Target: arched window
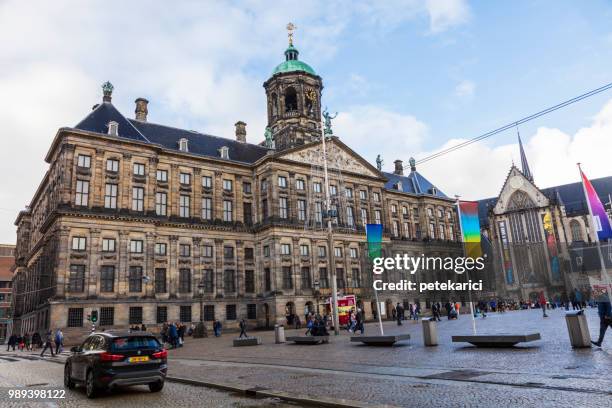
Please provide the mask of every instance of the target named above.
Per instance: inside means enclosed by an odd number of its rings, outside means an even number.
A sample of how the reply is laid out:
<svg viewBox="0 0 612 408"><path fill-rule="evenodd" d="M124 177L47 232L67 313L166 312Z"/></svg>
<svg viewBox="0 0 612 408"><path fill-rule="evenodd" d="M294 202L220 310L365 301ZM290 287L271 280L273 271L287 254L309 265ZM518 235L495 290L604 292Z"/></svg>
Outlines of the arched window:
<svg viewBox="0 0 612 408"><path fill-rule="evenodd" d="M297 111L298 107L297 106L297 94L294 88L293 87L289 87L285 92L285 111L288 112Z"/></svg>
<svg viewBox="0 0 612 408"><path fill-rule="evenodd" d="M580 224L577 220L572 220L570 223L570 227L572 239L572 241L583 241L584 239L583 240L582 228Z"/></svg>

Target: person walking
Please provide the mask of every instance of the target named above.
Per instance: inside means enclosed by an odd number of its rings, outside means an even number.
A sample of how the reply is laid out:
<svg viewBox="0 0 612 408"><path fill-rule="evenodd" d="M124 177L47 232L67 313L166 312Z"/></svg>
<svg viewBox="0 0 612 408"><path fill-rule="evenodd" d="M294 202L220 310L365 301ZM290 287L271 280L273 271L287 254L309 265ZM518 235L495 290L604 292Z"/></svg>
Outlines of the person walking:
<svg viewBox="0 0 612 408"><path fill-rule="evenodd" d="M215 320L213 324L213 328L215 337L220 337L221 335L222 325L220 321L216 319Z"/></svg>
<svg viewBox="0 0 612 408"><path fill-rule="evenodd" d="M55 356L53 348L52 337L52 333L49 329L45 336L44 345L43 349L40 355L42 357L47 349L49 349L51 353L52 358L53 357Z"/></svg>
<svg viewBox="0 0 612 408"><path fill-rule="evenodd" d="M591 341L592 344L598 347L602 345L606 331L608 327L612 327L612 307L610 301L606 299L597 303L598 313L600 320L600 325L599 336L597 341Z"/></svg>
<svg viewBox="0 0 612 408"><path fill-rule="evenodd" d="M24 337L25 345L27 351L32 351L32 347L31 336L29 333L26 333Z"/></svg>
<svg viewBox="0 0 612 408"><path fill-rule="evenodd" d="M546 299L544 293L544 291L540 291L539 298L539 302L540 306L542 309L543 318L549 317L548 316L546 312L546 308L547 304Z"/></svg>
<svg viewBox="0 0 612 408"><path fill-rule="evenodd" d="M398 326L402 325L401 318L401 312L402 308L399 302L398 302L395 309L396 311L397 324Z"/></svg>
<svg viewBox="0 0 612 408"><path fill-rule="evenodd" d="M364 333L364 317L362 309L358 308L356 315L356 324L355 333L358 329L363 336Z"/></svg>
<svg viewBox="0 0 612 408"><path fill-rule="evenodd" d="M15 347L17 342L17 336L13 334L9 337L9 339L7 343L7 352L12 346L12 351L15 351Z"/></svg>
<svg viewBox="0 0 612 408"><path fill-rule="evenodd" d="M246 338L248 338L248 336L246 332L247 327L247 323L245 319L241 319L239 325L240 329L240 333L239 338L242 338L244 334L245 339Z"/></svg>
<svg viewBox="0 0 612 408"><path fill-rule="evenodd" d="M305 334L306 335L312 335L312 330L314 326L314 316L309 316L307 320L307 325L306 323L307 330Z"/></svg>
<svg viewBox="0 0 612 408"><path fill-rule="evenodd" d="M56 346L55 354L57 354L61 353L63 346L63 337L64 337L62 332L61 329L58 328L56 331L55 336L55 348Z"/></svg>

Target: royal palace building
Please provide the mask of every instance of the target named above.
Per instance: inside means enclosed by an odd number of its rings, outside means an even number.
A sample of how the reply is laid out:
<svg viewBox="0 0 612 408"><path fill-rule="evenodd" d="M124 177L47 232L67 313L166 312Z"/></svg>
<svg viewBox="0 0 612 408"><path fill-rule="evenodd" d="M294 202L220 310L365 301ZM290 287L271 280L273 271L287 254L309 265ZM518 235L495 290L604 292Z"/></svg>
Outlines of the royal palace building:
<svg viewBox="0 0 612 408"><path fill-rule="evenodd" d="M151 329L167 321L187 322L221 320L225 327L234 327L239 319L246 318L251 326L266 327L285 322L287 317L325 308L331 293L330 272L335 269L339 293L354 294L370 320L377 306L373 301L372 278L365 254L365 223L372 222L384 224L384 242L397 251L419 254L424 252L461 254L454 200L447 197L417 171L413 159L404 174L404 164L397 159L393 173L372 165L349 147L350 135L334 136L328 119L325 125L321 120L322 80L310 66L298 59L298 50L290 43L283 61L263 85L267 98L268 127L263 143L247 143L246 123L236 122L235 138L230 139L148 122L148 100L136 98L134 119L125 117L112 103L112 84L103 84L103 100L76 126L59 128L44 159L50 165L29 206L16 217L17 239L13 293L14 329L20 333L62 327L68 337L91 330L87 317L97 312L99 326L107 328L144 324ZM326 210L321 134L326 130L327 159L332 212ZM401 293L388 293L381 300L390 304L418 300ZM333 219L333 245L328 244L326 216ZM424 306L435 299L420 298Z"/></svg>

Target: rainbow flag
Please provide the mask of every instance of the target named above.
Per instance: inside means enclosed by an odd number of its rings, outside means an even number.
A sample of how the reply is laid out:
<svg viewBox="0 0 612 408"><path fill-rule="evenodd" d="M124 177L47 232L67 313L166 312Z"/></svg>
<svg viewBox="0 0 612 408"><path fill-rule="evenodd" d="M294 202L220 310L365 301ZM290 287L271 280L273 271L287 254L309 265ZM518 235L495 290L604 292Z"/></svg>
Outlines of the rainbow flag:
<svg viewBox="0 0 612 408"><path fill-rule="evenodd" d="M480 228L478 213L478 202L470 201L458 201L458 209L464 245L465 247L466 256L474 259L482 256Z"/></svg>
<svg viewBox="0 0 612 408"><path fill-rule="evenodd" d="M589 205L594 227L599 241L601 241L612 238L612 229L607 215L603 205L600 200L594 188L580 168L581 176L585 194Z"/></svg>
<svg viewBox="0 0 612 408"><path fill-rule="evenodd" d="M366 224L366 233L368 248L368 255L371 260L382 257L381 245L382 247L382 224Z"/></svg>

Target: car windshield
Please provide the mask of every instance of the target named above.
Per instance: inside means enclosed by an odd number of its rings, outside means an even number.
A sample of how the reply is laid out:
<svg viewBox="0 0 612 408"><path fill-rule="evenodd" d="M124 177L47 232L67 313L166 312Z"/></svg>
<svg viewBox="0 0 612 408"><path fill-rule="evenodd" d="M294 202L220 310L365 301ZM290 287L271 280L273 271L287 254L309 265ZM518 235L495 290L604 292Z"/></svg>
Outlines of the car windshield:
<svg viewBox="0 0 612 408"><path fill-rule="evenodd" d="M129 337L124 337L113 339L111 346L111 351L115 352L118 351L125 351L141 349L159 348L160 344L156 338L148 336L131 336Z"/></svg>

